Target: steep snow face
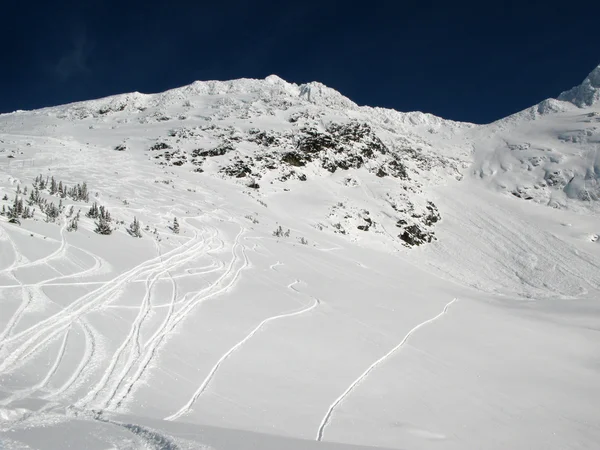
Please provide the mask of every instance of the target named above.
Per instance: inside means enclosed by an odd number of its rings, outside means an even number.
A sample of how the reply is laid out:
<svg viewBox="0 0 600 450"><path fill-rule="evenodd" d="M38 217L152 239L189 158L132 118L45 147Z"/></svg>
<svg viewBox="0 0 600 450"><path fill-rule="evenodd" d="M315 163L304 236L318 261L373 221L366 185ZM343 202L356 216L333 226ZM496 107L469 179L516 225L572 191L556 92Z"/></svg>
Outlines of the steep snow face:
<svg viewBox="0 0 600 450"><path fill-rule="evenodd" d="M560 94L559 98L557 99L570 102L581 108L594 105L600 98L600 65L591 72L581 84L571 89Z"/></svg>
<svg viewBox="0 0 600 450"><path fill-rule="evenodd" d="M471 172L475 177L491 181L494 187L517 197L542 203L557 208L588 209L597 210L600 196L600 109L596 105L583 110L579 109L542 115L534 120L520 120L510 123L493 124L476 131L473 135L476 148L476 157Z"/></svg>
<svg viewBox="0 0 600 450"><path fill-rule="evenodd" d="M273 75L266 79L199 82L159 94L128 94L0 117L0 447L12 449L115 448L194 449L356 449L350 443L374 448L461 449L593 448L600 439L597 405L600 401L597 331L600 327L600 231L597 218L599 102L581 109L567 101L551 100L485 127L454 122L426 114L360 106L320 83L296 85Z"/></svg>
<svg viewBox="0 0 600 450"><path fill-rule="evenodd" d="M496 189L526 200L538 202L552 207L578 210L589 209L597 211L600 192L600 105L597 101L600 93L600 65L578 86L561 94L557 99L548 99L532 107L511 116L488 125L467 131L475 149L475 157L471 172L474 177L487 181Z"/></svg>

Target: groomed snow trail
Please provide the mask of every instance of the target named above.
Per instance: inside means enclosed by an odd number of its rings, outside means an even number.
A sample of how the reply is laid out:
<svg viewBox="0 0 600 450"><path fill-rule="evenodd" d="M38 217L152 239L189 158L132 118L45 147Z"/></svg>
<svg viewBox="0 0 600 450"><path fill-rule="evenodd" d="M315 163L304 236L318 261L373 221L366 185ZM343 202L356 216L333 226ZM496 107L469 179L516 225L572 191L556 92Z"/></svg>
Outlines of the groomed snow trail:
<svg viewBox="0 0 600 450"><path fill-rule="evenodd" d="M412 334L422 327L433 322L445 314L448 310L450 306L459 299L455 298L447 304L439 314L417 325L408 332L400 343L372 364L354 381L348 387L329 407L319 426L317 433L316 440L321 442L326 427L329 424L334 411L357 386L379 365L387 359L400 348L405 344Z"/></svg>
<svg viewBox="0 0 600 450"><path fill-rule="evenodd" d="M177 419L190 411L192 407L199 397L206 389L223 362L238 349L247 342L261 329L268 323L279 319L288 318L306 313L317 307L320 303L319 299L313 297L313 303L307 307L291 312L269 317L260 322L251 332L224 354L221 357L213 367L207 376L186 404L179 410L175 413L165 418L165 420L172 421ZM292 285L299 283L298 279L288 287L296 292L298 292Z"/></svg>

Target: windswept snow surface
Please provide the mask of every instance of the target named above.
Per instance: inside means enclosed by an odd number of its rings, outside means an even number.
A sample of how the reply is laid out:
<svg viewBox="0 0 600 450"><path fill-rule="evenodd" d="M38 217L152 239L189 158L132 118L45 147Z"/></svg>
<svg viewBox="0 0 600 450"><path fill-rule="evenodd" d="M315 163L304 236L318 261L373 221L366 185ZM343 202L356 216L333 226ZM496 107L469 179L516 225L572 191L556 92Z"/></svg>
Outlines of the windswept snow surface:
<svg viewBox="0 0 600 450"><path fill-rule="evenodd" d="M10 449L239 449L351 449L355 448L434 449L574 449L595 448L600 440L600 224L600 105L596 102L597 68L580 87L500 121L482 126L452 122L426 114L361 107L319 82L298 86L279 79L200 82L160 94L128 94L93 101L0 116L0 199L6 210L17 195L27 201L38 174L72 186L86 181L90 201L63 196L63 211L53 223L36 202L34 217L10 224L8 214L0 215L0 447ZM95 220L85 216L94 201L110 210L112 235L95 234ZM142 224L141 240L125 231L135 216ZM423 241L404 240L413 225L423 233ZM59 197L41 189L40 197L58 205ZM74 232L70 207L82 214ZM176 216L180 232L172 231Z"/></svg>

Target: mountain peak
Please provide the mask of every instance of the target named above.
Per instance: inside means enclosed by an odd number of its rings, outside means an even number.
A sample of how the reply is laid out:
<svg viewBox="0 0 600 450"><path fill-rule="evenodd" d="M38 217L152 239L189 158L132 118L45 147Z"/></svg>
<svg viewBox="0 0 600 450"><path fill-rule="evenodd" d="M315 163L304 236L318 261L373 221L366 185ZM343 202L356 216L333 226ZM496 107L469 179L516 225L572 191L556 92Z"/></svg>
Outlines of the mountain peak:
<svg viewBox="0 0 600 450"><path fill-rule="evenodd" d="M586 78L580 85L576 86L571 89L560 94L558 98L559 100L568 101L579 107L591 106L599 100L600 100L600 65L598 65Z"/></svg>

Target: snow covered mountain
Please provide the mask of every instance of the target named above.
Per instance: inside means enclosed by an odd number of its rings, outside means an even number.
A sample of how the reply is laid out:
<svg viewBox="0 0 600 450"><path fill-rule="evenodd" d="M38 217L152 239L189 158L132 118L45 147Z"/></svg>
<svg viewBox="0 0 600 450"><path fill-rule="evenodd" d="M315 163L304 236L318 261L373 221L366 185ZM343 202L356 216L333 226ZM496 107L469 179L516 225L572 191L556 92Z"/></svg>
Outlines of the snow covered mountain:
<svg viewBox="0 0 600 450"><path fill-rule="evenodd" d="M198 82L159 94L131 94L0 116L0 443L6 448L145 448L162 449L209 448L357 448L352 445L414 449L591 448L600 438L598 350L600 269L598 209L600 197L600 65L576 88L488 126L454 122L426 114L360 106L319 82L299 86L279 79Z"/></svg>

